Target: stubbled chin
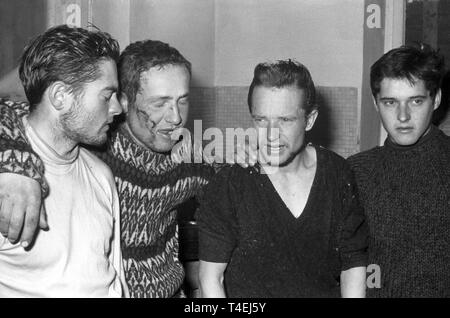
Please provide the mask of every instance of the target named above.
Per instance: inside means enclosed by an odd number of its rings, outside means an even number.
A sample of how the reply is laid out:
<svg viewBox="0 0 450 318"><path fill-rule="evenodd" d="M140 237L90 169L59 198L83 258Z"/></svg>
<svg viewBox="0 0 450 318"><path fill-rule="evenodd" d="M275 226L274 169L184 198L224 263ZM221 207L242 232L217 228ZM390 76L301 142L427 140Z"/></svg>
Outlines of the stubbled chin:
<svg viewBox="0 0 450 318"><path fill-rule="evenodd" d="M159 153L163 153L170 152L172 149L175 143L176 142L159 141L158 142L154 142L150 145L147 145L150 149L154 151Z"/></svg>

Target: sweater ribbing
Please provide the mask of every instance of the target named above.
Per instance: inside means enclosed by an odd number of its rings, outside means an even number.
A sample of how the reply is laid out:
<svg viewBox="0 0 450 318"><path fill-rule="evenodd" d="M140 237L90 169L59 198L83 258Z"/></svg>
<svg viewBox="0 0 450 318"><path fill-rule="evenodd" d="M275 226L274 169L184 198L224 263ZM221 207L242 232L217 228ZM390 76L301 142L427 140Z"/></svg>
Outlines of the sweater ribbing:
<svg viewBox="0 0 450 318"><path fill-rule="evenodd" d="M368 297L450 297L450 273L448 269L450 258L450 138L433 126L430 131L415 145L407 147L398 146L387 140L383 146L353 156L348 159L356 177L362 203L363 203L370 231L369 250L369 263L379 265L381 272L381 288L368 289Z"/></svg>

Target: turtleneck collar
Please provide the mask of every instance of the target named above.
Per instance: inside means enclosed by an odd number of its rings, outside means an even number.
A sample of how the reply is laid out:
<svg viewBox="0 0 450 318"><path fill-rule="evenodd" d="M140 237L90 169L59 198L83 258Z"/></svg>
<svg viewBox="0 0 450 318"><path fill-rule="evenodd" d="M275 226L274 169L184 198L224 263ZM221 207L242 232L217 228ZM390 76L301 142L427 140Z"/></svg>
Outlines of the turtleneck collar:
<svg viewBox="0 0 450 318"><path fill-rule="evenodd" d="M407 146L404 146L398 145L392 142L388 136L384 142L384 146L391 151L400 152L404 153L405 152L409 152L419 150L423 150L427 148L431 145L433 140L435 140L437 136L438 136L440 131L439 130L436 126L432 125L431 124L429 131L418 140L415 144Z"/></svg>
<svg viewBox="0 0 450 318"><path fill-rule="evenodd" d="M109 143L108 150L113 156L132 166L149 174L159 174L171 169L175 164L171 159L170 153L168 154L159 153L141 145L141 143L138 143L127 125L123 123L112 135L111 143Z"/></svg>
<svg viewBox="0 0 450 318"><path fill-rule="evenodd" d="M55 151L45 140L41 138L39 134L33 128L28 121L27 116L25 116L22 118L27 137L30 141L32 145L33 150L37 153L46 166L46 170L48 167L67 166L71 165L78 157L79 153L79 146L76 146L71 153L66 156L62 156Z"/></svg>

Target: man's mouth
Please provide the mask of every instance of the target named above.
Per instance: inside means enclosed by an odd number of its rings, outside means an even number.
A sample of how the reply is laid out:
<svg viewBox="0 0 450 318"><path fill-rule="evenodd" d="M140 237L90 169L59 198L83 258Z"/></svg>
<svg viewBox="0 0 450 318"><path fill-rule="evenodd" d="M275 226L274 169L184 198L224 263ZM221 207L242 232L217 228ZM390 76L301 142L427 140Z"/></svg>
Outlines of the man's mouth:
<svg viewBox="0 0 450 318"><path fill-rule="evenodd" d="M406 134L411 132L415 129L413 127L409 127L409 126L407 127L397 127L396 129L399 133Z"/></svg>
<svg viewBox="0 0 450 318"><path fill-rule="evenodd" d="M159 129L158 131L157 129L157 134L164 137L165 138L171 139L171 136L174 130L175 129Z"/></svg>
<svg viewBox="0 0 450 318"><path fill-rule="evenodd" d="M107 131L110 129L110 124L112 123L108 122L104 124L102 128L103 129Z"/></svg>
<svg viewBox="0 0 450 318"><path fill-rule="evenodd" d="M268 154L275 155L273 154L278 154L286 147L283 145L266 145L266 147Z"/></svg>

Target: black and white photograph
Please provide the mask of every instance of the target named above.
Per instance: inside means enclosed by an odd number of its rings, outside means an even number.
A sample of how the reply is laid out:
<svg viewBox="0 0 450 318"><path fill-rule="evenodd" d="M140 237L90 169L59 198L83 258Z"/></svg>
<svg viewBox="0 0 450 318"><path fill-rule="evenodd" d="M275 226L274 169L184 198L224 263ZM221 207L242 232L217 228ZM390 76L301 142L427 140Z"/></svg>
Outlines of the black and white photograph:
<svg viewBox="0 0 450 318"><path fill-rule="evenodd" d="M295 308L292 299L379 298L450 298L450 0L0 0L0 298L58 298L83 299L138 298L167 299L160 304L174 313L235 314L254 315L277 312L283 305L273 299L291 299L286 305Z"/></svg>

